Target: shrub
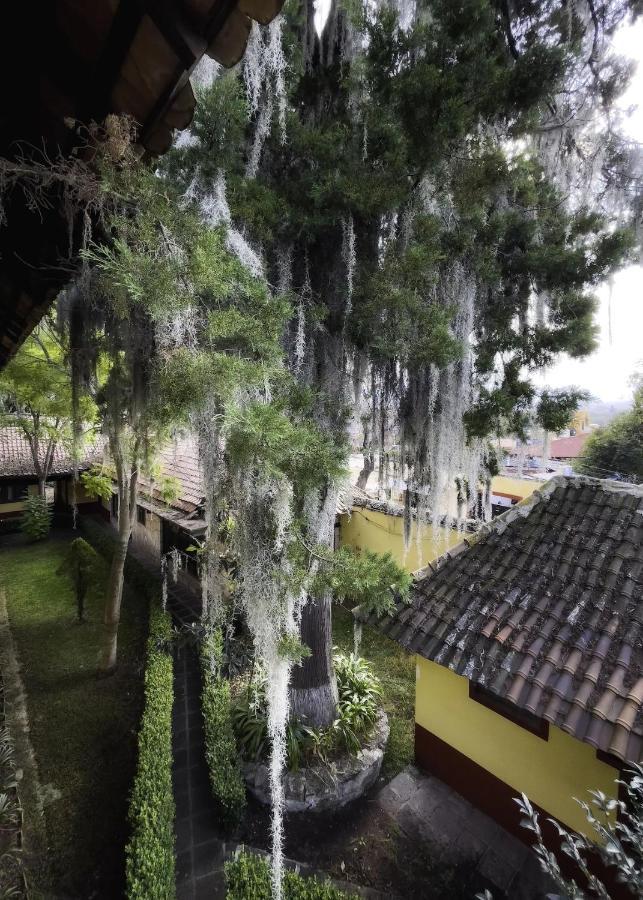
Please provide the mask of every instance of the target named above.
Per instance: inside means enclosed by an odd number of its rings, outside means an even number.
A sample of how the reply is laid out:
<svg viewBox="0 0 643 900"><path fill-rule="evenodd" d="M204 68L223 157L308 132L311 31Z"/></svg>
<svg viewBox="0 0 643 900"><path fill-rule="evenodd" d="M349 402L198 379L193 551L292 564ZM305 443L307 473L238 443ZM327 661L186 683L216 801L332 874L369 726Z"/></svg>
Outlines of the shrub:
<svg viewBox="0 0 643 900"><path fill-rule="evenodd" d="M643 897L643 766L632 764L623 773L623 779L615 781L623 790L623 799L614 799L597 790L590 790L591 804L577 800L585 814L593 840L581 834L570 833L552 819L547 819L557 831L560 842L560 853L575 863L577 877L588 885L586 890L562 872L556 855L546 848L538 816L525 794L515 799L523 816L521 824L534 835L534 851L542 869L553 881L557 891L556 896L570 900L585 900L596 897L608 900L612 895L604 883L592 871L589 859L597 853L608 875L634 897Z"/></svg>
<svg viewBox="0 0 643 900"><path fill-rule="evenodd" d="M172 782L172 739L173 661L168 649L172 633L169 615L155 606L151 609L145 680L145 704L138 739L138 764L130 802L129 817L132 833L126 852L126 893L129 900L168 900L175 896L174 817L175 811Z"/></svg>
<svg viewBox="0 0 643 900"><path fill-rule="evenodd" d="M203 674L202 711L204 720L205 752L209 770L212 793L219 807L224 827L233 828L242 819L246 802L245 786L239 762L231 715L230 684L220 673L223 650L223 643L220 629L216 629L205 638L201 646L201 659Z"/></svg>
<svg viewBox="0 0 643 900"><path fill-rule="evenodd" d="M314 729L299 721L292 719L288 723L286 735L287 767L296 772L305 756L316 756L326 761L333 752L339 749L355 754L360 750L365 736L372 730L380 708L381 688L367 661L352 654L347 655L338 653L333 656L338 689L337 719L326 729ZM254 761L262 757L267 745L267 716L265 696L265 685L260 680L251 684L246 692L233 704L231 714L234 731L242 756L246 759Z"/></svg>
<svg viewBox="0 0 643 900"><path fill-rule="evenodd" d="M245 853L241 853L225 865L226 889L226 900L272 900L272 893L269 867L265 858ZM352 900L356 900L356 895L347 893L337 888L329 881L322 882L312 877L306 878L292 871L285 871L283 879L283 900Z"/></svg>
<svg viewBox="0 0 643 900"><path fill-rule="evenodd" d="M43 540L48 536L50 530L52 514L50 507L45 498L35 495L28 494L24 499L24 510L21 522L21 529L32 541Z"/></svg>

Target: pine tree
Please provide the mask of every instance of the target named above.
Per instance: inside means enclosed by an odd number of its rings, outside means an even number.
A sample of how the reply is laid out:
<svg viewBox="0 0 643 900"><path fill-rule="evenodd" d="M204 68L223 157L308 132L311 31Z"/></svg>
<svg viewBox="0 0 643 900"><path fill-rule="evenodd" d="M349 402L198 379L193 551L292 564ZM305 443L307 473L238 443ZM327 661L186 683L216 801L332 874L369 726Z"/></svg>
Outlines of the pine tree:
<svg viewBox="0 0 643 900"><path fill-rule="evenodd" d="M568 96L606 108L625 81L624 68L609 53L608 36L628 11L625 2L602 7L597 18L591 4L563 13L563 3L505 4L484 0L431 0L427 3L363 6L333 2L322 36L315 33L313 2L287 5L284 20L252 35L243 71L220 75L200 90L194 125L166 163L166 174L206 208L217 208L245 260L290 298L293 311L285 340L290 371L312 398L311 412L319 430L345 449L351 415L367 419L365 465L378 447L380 484L387 482L385 436L392 427L399 437L398 471L406 477L415 512L424 521L448 509L456 476L465 472L468 484L477 484L487 436L502 427L521 433L537 398L529 373L552 362L561 351L580 358L595 347L593 287L625 258L633 241L628 229L614 229L587 180L582 183L590 203L552 181L552 145L542 134L556 132L558 157L587 138ZM335 694L331 660L331 597L327 592L306 601L301 612L301 636L314 652L292 671L291 708L317 725L333 719ZM331 545L327 511L335 505L341 480L333 473L293 506L307 543ZM538 406L549 419L566 409L570 398L548 394ZM605 193L608 166L601 168Z"/></svg>

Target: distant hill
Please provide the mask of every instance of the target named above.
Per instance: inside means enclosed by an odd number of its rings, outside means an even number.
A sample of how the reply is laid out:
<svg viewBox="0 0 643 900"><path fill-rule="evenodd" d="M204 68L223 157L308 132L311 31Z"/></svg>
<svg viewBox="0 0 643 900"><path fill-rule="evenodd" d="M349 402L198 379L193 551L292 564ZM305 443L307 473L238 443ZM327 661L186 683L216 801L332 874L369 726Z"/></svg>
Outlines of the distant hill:
<svg viewBox="0 0 643 900"><path fill-rule="evenodd" d="M615 416L628 411L632 408L632 400L627 400L607 402L598 401L590 401L582 407L588 411L591 424L605 425L609 423Z"/></svg>

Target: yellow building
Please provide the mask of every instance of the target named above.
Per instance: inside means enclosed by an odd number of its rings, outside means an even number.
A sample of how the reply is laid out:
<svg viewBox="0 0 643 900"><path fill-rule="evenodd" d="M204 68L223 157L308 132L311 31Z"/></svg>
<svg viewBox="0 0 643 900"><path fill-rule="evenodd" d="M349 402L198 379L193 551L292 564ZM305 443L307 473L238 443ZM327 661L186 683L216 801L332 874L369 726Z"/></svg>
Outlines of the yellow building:
<svg viewBox="0 0 643 900"><path fill-rule="evenodd" d="M413 520L408 550L405 550L404 542L402 509L391 505L371 503L353 507L351 513L341 515L339 519L339 542L341 546L347 546L359 550L366 549L381 553L390 552L396 562L410 572L416 571L442 554L462 538L462 533L452 528L440 527L434 531L431 525L421 527L418 535L417 523ZM386 507L378 510L376 506Z"/></svg>
<svg viewBox="0 0 643 900"><path fill-rule="evenodd" d="M638 578L643 558L643 488L581 478L556 477L519 504L449 550L441 559L416 576L410 606L399 603L390 616L355 615L390 635L417 657L416 704L416 757L418 764L439 777L526 841L530 836L519 824L519 810L513 799L523 791L535 806L573 830L587 832L586 818L574 798L589 800L588 791L597 789L616 798L618 773L628 763L640 761L643 755L643 596Z"/></svg>

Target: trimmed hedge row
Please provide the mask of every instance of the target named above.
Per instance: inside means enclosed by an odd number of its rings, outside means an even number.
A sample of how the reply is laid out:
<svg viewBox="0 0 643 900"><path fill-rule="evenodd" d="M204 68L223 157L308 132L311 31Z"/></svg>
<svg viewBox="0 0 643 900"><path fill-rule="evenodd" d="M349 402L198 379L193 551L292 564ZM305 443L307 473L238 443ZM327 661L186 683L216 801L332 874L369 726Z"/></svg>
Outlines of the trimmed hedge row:
<svg viewBox="0 0 643 900"><path fill-rule="evenodd" d="M203 677L202 708L204 724L205 751L213 796L219 808L223 825L229 829L234 828L242 818L246 803L245 785L241 771L231 717L230 686L228 680L218 674L218 668L223 652L221 629L216 629L201 644L201 661Z"/></svg>
<svg viewBox="0 0 643 900"><path fill-rule="evenodd" d="M125 581L129 587L134 589L152 603L156 602L161 590L161 579L160 574L155 574L151 572L128 553L125 563L124 574ZM88 516L78 516L79 529L85 538L107 561L111 562L118 539L108 528Z"/></svg>
<svg viewBox="0 0 643 900"><path fill-rule="evenodd" d="M247 853L240 853L237 857L225 864L226 889L226 900L272 900L270 872L267 859ZM292 871L285 871L283 878L283 900L357 900L356 895L347 893L335 887L330 881L322 882L314 878L306 878Z"/></svg>
<svg viewBox="0 0 643 900"><path fill-rule="evenodd" d="M170 616L154 604L151 608L145 679L145 703L138 738L138 764L130 801L129 816L132 834L126 850L126 895L129 900L170 900L175 897L174 819L175 813L171 771L172 765L173 660L168 648L172 633Z"/></svg>

